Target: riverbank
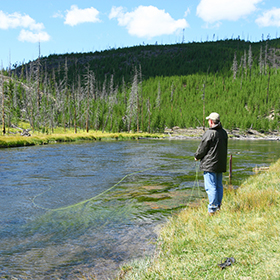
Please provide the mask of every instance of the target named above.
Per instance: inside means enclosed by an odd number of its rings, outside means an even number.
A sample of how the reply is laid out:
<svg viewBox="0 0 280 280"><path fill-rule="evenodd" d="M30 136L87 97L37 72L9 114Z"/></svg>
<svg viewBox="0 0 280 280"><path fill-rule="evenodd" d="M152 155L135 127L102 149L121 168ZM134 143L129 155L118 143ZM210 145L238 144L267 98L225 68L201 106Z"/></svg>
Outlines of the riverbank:
<svg viewBox="0 0 280 280"><path fill-rule="evenodd" d="M279 248L280 242L280 186L279 182L280 174L280 160L271 165L268 171L250 177L237 189L226 188L222 210L212 217L207 215L207 201L202 201L200 206L192 208L188 207L177 215L172 217L169 221L161 230L157 244L157 250L151 258L137 261L123 266L118 279L237 279L245 280L262 279L280 279L280 252ZM232 265L222 270L218 265L228 257L232 257L237 261Z"/></svg>
<svg viewBox="0 0 280 280"><path fill-rule="evenodd" d="M41 134L37 133L30 136L22 136L18 133L8 135L4 136L0 136L0 148L4 148L39 145L44 145L54 143L82 141L90 141L113 140L122 140L147 139L168 139L173 140L196 139L200 139L205 131L201 127L195 128L181 129L177 126L172 129L166 129L164 133L130 133L126 132L116 133L111 133L99 131L90 131L89 133L83 132L74 133L70 131L65 132L59 131L52 134ZM236 129L234 130L227 130L230 139L261 140L275 140L280 141L280 132L276 131L267 133L250 130L243 131L243 130Z"/></svg>
<svg viewBox="0 0 280 280"><path fill-rule="evenodd" d="M45 145L55 143L71 142L82 141L90 141L113 140L131 140L143 138L161 138L164 136L161 134L137 133L110 133L99 131L93 131L88 133L84 132L75 133L71 132L50 134L49 135L43 134L37 134L30 136L13 135L5 136L0 136L0 148L6 148L26 146Z"/></svg>
<svg viewBox="0 0 280 280"><path fill-rule="evenodd" d="M280 141L280 132L278 131L273 131L269 132L259 131L251 129L245 130L237 129L229 130L225 129L227 132L230 139L261 140L276 140ZM199 139L203 136L204 131L202 127L192 128L182 129L178 127L173 127L175 128L165 130L164 134L171 139ZM206 130L208 129L207 127Z"/></svg>

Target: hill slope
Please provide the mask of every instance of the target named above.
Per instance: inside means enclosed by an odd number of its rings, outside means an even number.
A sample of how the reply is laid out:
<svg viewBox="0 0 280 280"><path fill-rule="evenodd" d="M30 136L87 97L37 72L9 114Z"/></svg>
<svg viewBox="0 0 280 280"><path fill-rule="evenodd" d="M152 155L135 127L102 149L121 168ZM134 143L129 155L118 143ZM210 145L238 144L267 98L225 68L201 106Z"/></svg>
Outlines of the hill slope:
<svg viewBox="0 0 280 280"><path fill-rule="evenodd" d="M138 131L159 132L174 126L185 127L204 126L205 115L214 110L221 113L224 126L229 129L239 128L244 129L252 128L259 130L279 130L280 109L279 62L280 39L253 43L238 40L228 40L213 42L169 45L141 46L93 53L54 55L41 58L13 70L15 76L20 77L3 82L4 97L2 101L2 127L21 120L29 121L31 129L50 133L56 126L87 130L91 129L116 132L133 130Z"/></svg>
<svg viewBox="0 0 280 280"><path fill-rule="evenodd" d="M60 54L62 55L52 55L40 58L40 65L42 75L47 72L50 76L54 73L57 79L63 79L66 70L69 82L73 81L76 75L84 75L88 68L94 73L97 81L102 84L104 80L114 74L115 84L121 85L123 78L126 83L131 81L134 68L141 65L142 75L143 79L159 76L176 76L210 72L211 73L223 73L223 75L230 75L235 52L238 63L244 55L244 50L248 54L250 45L252 50L252 60L255 64L259 61L260 51L262 48L263 56L267 55L268 59L273 59L269 53L269 49L273 48L276 49L280 48L280 39L254 43L248 42L241 40L227 40L211 42L178 44L172 45L149 45L107 50L99 52ZM36 60L17 67L13 72L18 76L22 75L26 77L26 69L36 65Z"/></svg>

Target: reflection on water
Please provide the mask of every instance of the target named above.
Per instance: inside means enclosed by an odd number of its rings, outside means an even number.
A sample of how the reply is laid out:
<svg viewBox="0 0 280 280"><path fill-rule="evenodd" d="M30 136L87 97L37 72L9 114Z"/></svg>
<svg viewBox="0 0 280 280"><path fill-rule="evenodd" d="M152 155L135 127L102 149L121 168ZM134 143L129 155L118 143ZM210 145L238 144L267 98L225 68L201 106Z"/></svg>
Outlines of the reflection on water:
<svg viewBox="0 0 280 280"><path fill-rule="evenodd" d="M172 141L143 140L139 141L99 142L51 145L39 147L28 147L0 150L0 212L0 277L23 279L76 279L82 275L91 275L103 280L112 277L122 262L150 254L154 248L157 235L157 229L171 214L195 200L205 197L202 175L193 159L193 154L199 144L199 140ZM280 143L264 141L231 141L229 143L229 153L233 154L233 185L239 185L242 180L252 173L252 168L257 165L266 166L277 160L280 153ZM226 185L228 178L226 173L224 180Z"/></svg>

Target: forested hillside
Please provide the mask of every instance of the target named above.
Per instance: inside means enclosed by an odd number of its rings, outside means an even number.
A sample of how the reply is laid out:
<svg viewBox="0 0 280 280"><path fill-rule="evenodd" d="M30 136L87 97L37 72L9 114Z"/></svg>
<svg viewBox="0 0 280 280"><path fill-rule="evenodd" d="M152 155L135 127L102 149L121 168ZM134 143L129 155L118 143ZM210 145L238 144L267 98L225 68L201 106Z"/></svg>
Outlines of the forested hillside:
<svg viewBox="0 0 280 280"><path fill-rule="evenodd" d="M222 115L223 125L229 129L236 128L265 130L279 130L280 96L279 78L280 52L280 40L276 39L253 43L237 40L228 40L213 42L166 45L141 46L91 53L52 55L48 57L40 57L36 60L16 67L10 71L10 78L1 78L2 90L1 98L2 132L13 123L28 121L33 130L49 133L57 126L68 128L89 130L93 129L107 131L142 131L157 132L174 126L189 127L203 126L205 115L215 110ZM7 76L8 72L1 70Z"/></svg>
<svg viewBox="0 0 280 280"><path fill-rule="evenodd" d="M75 53L56 55L52 55L40 58L40 64L41 80L45 74L55 76L57 81L64 79L66 71L68 78L68 83L74 82L77 75L84 76L89 68L95 75L96 81L102 85L105 79L109 79L112 74L114 77L114 84L118 85L122 84L123 78L126 83L131 82L134 68L141 65L142 77L144 80L151 77L162 76L177 76L208 72L213 73L223 73L223 75L231 75L231 70L234 54L236 53L238 64L246 51L248 55L250 45L252 50L252 60L258 64L260 51L262 51L264 57L266 52L268 57L270 49L278 49L280 45L280 39L275 39L256 43L252 43L241 40L226 40L213 42L195 43L168 45L149 45L107 50L99 52L81 53ZM15 65L14 73L18 76L26 77L32 68L37 68L38 61L33 61L23 65ZM267 61L270 58L266 57Z"/></svg>

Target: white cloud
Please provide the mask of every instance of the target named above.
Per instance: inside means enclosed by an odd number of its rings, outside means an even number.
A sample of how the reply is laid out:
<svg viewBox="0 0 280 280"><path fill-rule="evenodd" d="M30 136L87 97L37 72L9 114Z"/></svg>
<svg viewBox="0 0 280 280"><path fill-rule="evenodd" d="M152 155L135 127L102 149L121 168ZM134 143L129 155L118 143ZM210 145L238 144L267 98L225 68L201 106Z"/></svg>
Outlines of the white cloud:
<svg viewBox="0 0 280 280"><path fill-rule="evenodd" d="M64 18L64 16L61 11L57 11L59 12L54 13L52 17L55 18Z"/></svg>
<svg viewBox="0 0 280 280"><path fill-rule="evenodd" d="M21 15L21 14L17 12L10 14L5 13L2 11L0 11L0 29L4 29L6 30L12 28L12 29L19 28L23 28L20 33L18 37L18 40L23 42L25 41L35 43L41 41L41 42L45 41L49 41L50 37L48 33L44 31L41 31L44 29L44 25L42 23L38 23L28 15Z"/></svg>
<svg viewBox="0 0 280 280"><path fill-rule="evenodd" d="M50 39L49 33L42 31L35 33L32 32L28 30L26 30L22 29L18 37L18 40L23 42L25 41L33 43L47 41L51 40Z"/></svg>
<svg viewBox="0 0 280 280"><path fill-rule="evenodd" d="M38 23L28 15L20 15L22 14L16 12L11 14L7 14L2 11L0 11L0 29L18 28L19 27L27 28L31 30L40 30L44 29L44 25L42 23Z"/></svg>
<svg viewBox="0 0 280 280"><path fill-rule="evenodd" d="M121 7L117 7L113 6L110 13L109 18L110 19L117 17L119 17L119 18L124 16L124 10L125 10L124 8L120 6Z"/></svg>
<svg viewBox="0 0 280 280"><path fill-rule="evenodd" d="M273 26L280 27L280 8L274 8L270 10L263 13L263 15L257 18L255 22L261 27L266 27Z"/></svg>
<svg viewBox="0 0 280 280"><path fill-rule="evenodd" d="M185 11L184 16L185 17L187 17L190 13L191 12L189 8Z"/></svg>
<svg viewBox="0 0 280 280"><path fill-rule="evenodd" d="M81 23L90 22L94 23L96 22L100 22L100 19L98 18L99 12L98 10L92 7L90 8L83 9L79 9L76 5L73 5L72 4L70 12L68 9L67 11L65 19L64 24L67 24L71 26L74 26Z"/></svg>
<svg viewBox="0 0 280 280"><path fill-rule="evenodd" d="M129 34L139 37L147 37L149 40L153 37L163 35L172 34L181 29L183 29L189 26L185 19L174 20L170 15L170 14L165 12L165 10L160 10L156 7L152 6L140 6L132 12L125 12L124 7L113 7L109 16L110 19L117 18L119 25L127 28Z"/></svg>
<svg viewBox="0 0 280 280"><path fill-rule="evenodd" d="M206 22L211 24L222 20L237 21L239 18L244 17L250 14L256 10L256 5L264 0L201 0L197 8L197 13L196 11L197 16L201 18Z"/></svg>

